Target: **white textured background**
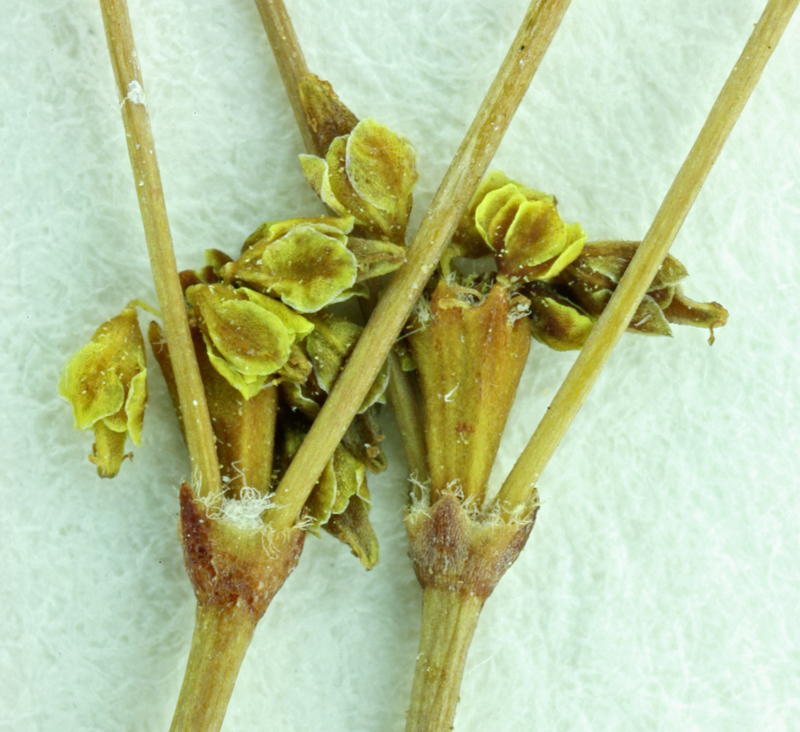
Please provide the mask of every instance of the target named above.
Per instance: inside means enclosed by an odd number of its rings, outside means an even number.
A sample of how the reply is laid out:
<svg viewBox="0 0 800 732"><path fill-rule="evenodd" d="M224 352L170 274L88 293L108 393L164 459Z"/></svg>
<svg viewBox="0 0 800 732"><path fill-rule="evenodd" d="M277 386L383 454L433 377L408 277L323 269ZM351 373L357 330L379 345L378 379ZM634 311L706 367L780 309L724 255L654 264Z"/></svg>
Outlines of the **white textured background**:
<svg viewBox="0 0 800 732"><path fill-rule="evenodd" d="M800 729L800 525L797 332L800 327L800 20L794 19L673 247L690 271L688 294L725 303L732 316L711 349L703 332L677 329L673 340L626 336L540 483L543 506L527 549L487 604L467 668L456 725L457 732L546 730L777 731ZM189 466L158 370L153 367L143 446L114 482L100 481L86 459L92 436L73 431L70 410L54 390L63 360L133 296L155 301L99 9L93 1L0 4L0 249L3 263L0 451L0 729L18 731L167 730L188 654L194 604L176 536L177 486ZM564 219L580 221L592 238L642 237L761 10L761 0L575 0L498 154L496 166L528 184L557 194ZM234 251L260 221L321 212L296 163L301 143L256 11L250 0L130 1L179 265L196 267L206 246ZM401 515L406 489L398 442L386 417L392 468L371 484L383 562L369 575L331 538L309 539L301 564L266 614L244 663L225 730L402 731L419 627L420 592L410 567ZM523 0L424 2L308 0L288 3L311 68L330 80L357 115L375 117L411 139L419 151L418 222L525 12ZM536 348L500 456L507 471L574 358Z"/></svg>

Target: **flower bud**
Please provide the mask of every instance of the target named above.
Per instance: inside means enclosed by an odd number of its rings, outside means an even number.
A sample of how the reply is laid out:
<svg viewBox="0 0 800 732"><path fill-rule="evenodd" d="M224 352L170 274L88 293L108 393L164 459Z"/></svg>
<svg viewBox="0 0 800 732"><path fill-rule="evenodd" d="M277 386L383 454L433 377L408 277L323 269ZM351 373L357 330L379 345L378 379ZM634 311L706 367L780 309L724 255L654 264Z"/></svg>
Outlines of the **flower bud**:
<svg viewBox="0 0 800 732"><path fill-rule="evenodd" d="M551 195L528 188L517 182L512 180L500 171L495 170L490 172L478 186L463 217L453 237L453 243L463 253L458 256L480 257L490 254L495 250L486 241L476 225L476 210L486 197L498 190L510 185L522 196L522 200L536 201L540 200L555 204L555 198Z"/></svg>
<svg viewBox="0 0 800 732"><path fill-rule="evenodd" d="M558 292L554 287L542 282L535 282L524 292L530 301L530 318L532 333L535 339L554 350L562 351L580 349L584 344L595 321L580 308Z"/></svg>
<svg viewBox="0 0 800 732"><path fill-rule="evenodd" d="M512 280L532 281L552 278L578 256L587 236L579 224L566 225L561 219L557 211L554 197L526 187L508 178L499 171L493 171L479 186L454 236L452 246L443 259L443 270L447 275L450 260L456 256L480 257L494 254L499 272Z"/></svg>
<svg viewBox="0 0 800 732"><path fill-rule="evenodd" d="M99 476L111 478L117 474L123 459L126 434L139 446L147 397L144 343L134 305L129 305L120 314L101 325L87 344L69 358L63 369L58 386L58 393L72 404L76 429L94 429L96 442L89 460L96 465Z"/></svg>

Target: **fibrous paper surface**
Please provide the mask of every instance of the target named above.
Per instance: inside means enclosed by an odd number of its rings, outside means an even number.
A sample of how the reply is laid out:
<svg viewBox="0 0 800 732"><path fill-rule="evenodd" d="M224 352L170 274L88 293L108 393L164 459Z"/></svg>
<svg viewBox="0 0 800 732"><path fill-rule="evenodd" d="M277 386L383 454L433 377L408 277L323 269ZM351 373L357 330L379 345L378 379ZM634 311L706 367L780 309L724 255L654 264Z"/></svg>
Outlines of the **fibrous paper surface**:
<svg viewBox="0 0 800 732"><path fill-rule="evenodd" d="M486 605L466 667L456 731L788 731L800 728L800 490L800 382L796 342L800 326L800 137L800 20L790 25L673 246L688 269L687 295L728 306L731 318L710 349L704 332L676 327L672 340L625 335L538 485L543 503L528 546ZM55 392L64 360L134 296L156 303L99 7L96 3L4 3L0 9L0 241L6 267L2 289L0 550L0 729L21 732L168 729L188 654L195 606L176 533L178 484L190 473L187 455L158 368L150 358L150 399L141 446L114 481L100 481L87 459L92 435L74 431L69 407ZM580 222L591 239L642 239L762 9L762 2L574 0L493 163L510 177L557 196L563 219ZM299 168L302 143L252 0L159 3L129 0L179 268L199 268L206 247L235 253L261 221L324 213ZM399 440L388 409L383 418L390 469L369 482L382 562L369 575L332 537L309 538L299 565L268 611L245 658L223 730L402 731L417 649L421 596L408 557L402 514L409 488ZM419 155L412 231L430 202L525 12L524 2L286 1L309 64L360 117L373 117L411 140ZM492 480L500 485L576 356L534 346Z"/></svg>

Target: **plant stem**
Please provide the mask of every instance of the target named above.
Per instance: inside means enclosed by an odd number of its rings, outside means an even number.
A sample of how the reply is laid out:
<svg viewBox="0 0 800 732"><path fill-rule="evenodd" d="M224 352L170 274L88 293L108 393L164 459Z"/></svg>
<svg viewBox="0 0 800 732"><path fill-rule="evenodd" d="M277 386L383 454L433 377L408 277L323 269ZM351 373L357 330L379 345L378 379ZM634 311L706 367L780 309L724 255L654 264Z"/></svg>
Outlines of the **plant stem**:
<svg viewBox="0 0 800 732"><path fill-rule="evenodd" d="M484 174L569 4L569 0L533 0L518 32L468 132L446 174L408 250L407 261L396 273L369 321L336 385L277 489L270 521L276 529L292 526L317 479L355 414L460 220L479 181Z"/></svg>
<svg viewBox="0 0 800 732"><path fill-rule="evenodd" d="M220 492L220 475L215 446L205 395L192 344L182 290L180 286L150 122L144 95L144 89L127 7L125 0L100 0L109 51L119 94L130 159L167 343L175 374L187 443L192 464L194 488L198 495L213 495Z"/></svg>
<svg viewBox="0 0 800 732"><path fill-rule="evenodd" d="M300 101L299 90L299 83L309 70L289 15L282 0L255 0L258 9L278 66L297 124L302 136L306 150L311 154L324 157L325 150L319 150L314 137L308 126L305 114Z"/></svg>
<svg viewBox="0 0 800 732"><path fill-rule="evenodd" d="M257 621L245 603L222 606L197 604L195 627L189 659L170 732L217 732L221 727L240 667L253 635Z"/></svg>
<svg viewBox="0 0 800 732"><path fill-rule="evenodd" d="M325 151L318 148L316 138L310 130L306 116L302 107L298 90L299 83L309 71L298 39L285 6L282 0L255 0L271 46L299 128L308 153L324 157ZM427 465L421 416L415 392L410 380L400 367L397 359L390 356L390 379L387 389L387 397L396 419L403 444L409 473L422 483L427 479ZM370 286L371 295L369 309L370 314L377 299L374 287Z"/></svg>
<svg viewBox="0 0 800 732"><path fill-rule="evenodd" d="M452 728L468 651L484 602L484 598L472 597L450 590L428 587L423 592L423 608L422 629L409 710L406 719L406 732L449 732Z"/></svg>
<svg viewBox="0 0 800 732"><path fill-rule="evenodd" d="M762 72L798 4L798 0L770 0L720 93L696 141L667 194L650 228L604 312L595 325L577 359L525 449L509 475L496 499L499 505L515 506L529 499L541 474L586 398L658 270Z"/></svg>
<svg viewBox="0 0 800 732"><path fill-rule="evenodd" d="M389 357L390 378L387 388L387 396L402 440L409 476L419 483L425 484L429 476L422 415L414 385L408 375L402 371L400 360L394 352L390 352Z"/></svg>

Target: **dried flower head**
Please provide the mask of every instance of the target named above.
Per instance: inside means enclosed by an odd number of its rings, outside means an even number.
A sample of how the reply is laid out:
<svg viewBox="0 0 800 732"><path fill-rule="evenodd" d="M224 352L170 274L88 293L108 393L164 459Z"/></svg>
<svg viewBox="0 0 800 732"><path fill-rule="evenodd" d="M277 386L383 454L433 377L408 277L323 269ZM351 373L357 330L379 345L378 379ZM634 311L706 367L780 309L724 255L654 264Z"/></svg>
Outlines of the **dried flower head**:
<svg viewBox="0 0 800 732"><path fill-rule="evenodd" d="M96 331L88 343L69 358L62 371L58 386L58 393L72 404L76 429L94 429L95 443L89 460L96 465L99 476L110 478L116 475L124 458L125 439L128 434L136 445L140 445L145 406L147 398L146 377L146 362L143 339L134 305L130 303L119 315L102 324Z"/></svg>
<svg viewBox="0 0 800 732"><path fill-rule="evenodd" d="M300 374L296 373L299 350L293 360L293 347L313 330L313 325L279 301L265 296L247 288L234 288L222 283L208 285L199 284L188 287L185 294L195 320L202 332L211 364L224 378L246 398L254 396L278 374L283 377L304 379L309 368L300 368Z"/></svg>
<svg viewBox="0 0 800 732"><path fill-rule="evenodd" d="M453 238L453 245L442 262L447 273L451 259L456 256L479 257L489 255L494 256L498 271L513 280L531 281L553 278L578 256L587 237L580 224L565 224L557 212L555 197L527 187L510 179L499 171L493 171L483 181L474 195L466 213Z"/></svg>
<svg viewBox="0 0 800 732"><path fill-rule="evenodd" d="M556 350L578 349L583 345L595 320L600 317L639 245L635 242L613 241L600 241L585 245L581 254L556 277L546 283L533 283L524 290L531 301L532 325L535 338ZM714 340L713 329L725 325L728 311L716 302L702 303L689 299L678 284L689 274L683 264L670 254L661 266L631 321L629 330L652 335L671 335L670 323L707 328L711 331L710 342Z"/></svg>
<svg viewBox="0 0 800 732"><path fill-rule="evenodd" d="M243 284L280 299L299 313L314 312L329 304L346 298L353 294L350 290L356 283L358 271L357 257L347 248L347 234L352 230L353 218L320 217L267 223L261 226L247 241L239 259L222 267L220 274L226 282Z"/></svg>
<svg viewBox="0 0 800 732"><path fill-rule="evenodd" d="M371 237L398 243L403 243L412 205L412 191L417 179L415 151L408 141L372 119L358 120L339 100L330 85L309 74L300 86L301 98L307 119L324 157L301 155L300 160L306 179L322 200L339 215L354 217L355 223Z"/></svg>

